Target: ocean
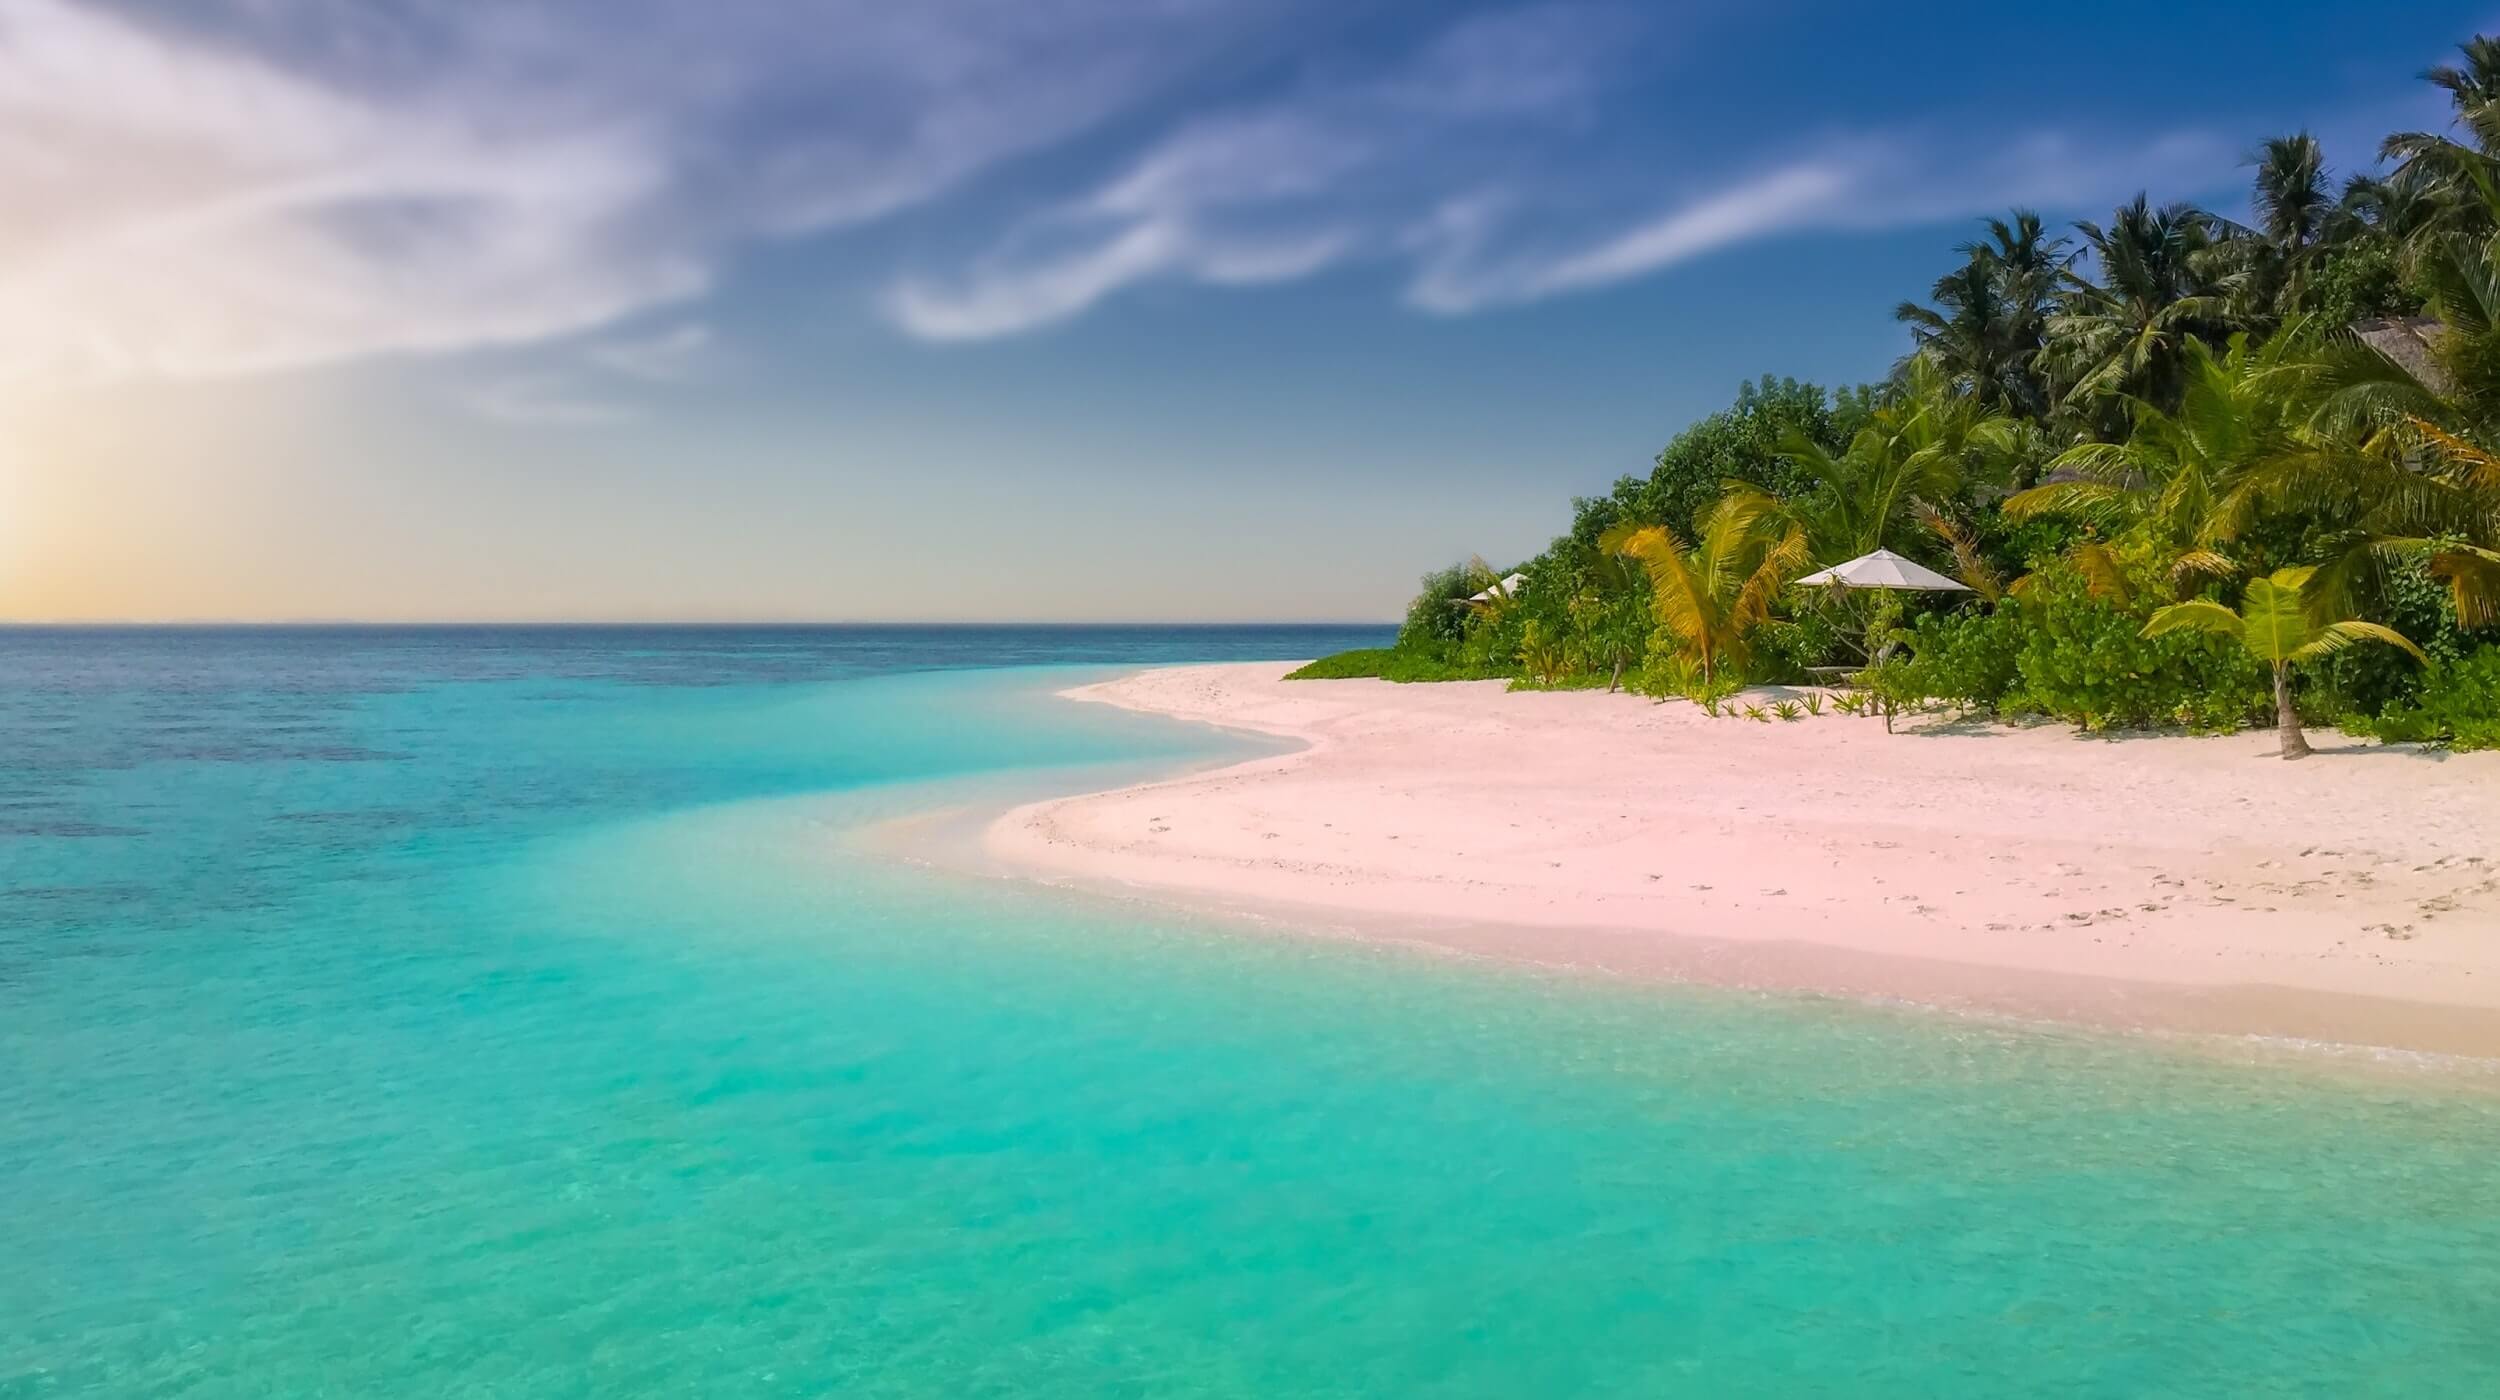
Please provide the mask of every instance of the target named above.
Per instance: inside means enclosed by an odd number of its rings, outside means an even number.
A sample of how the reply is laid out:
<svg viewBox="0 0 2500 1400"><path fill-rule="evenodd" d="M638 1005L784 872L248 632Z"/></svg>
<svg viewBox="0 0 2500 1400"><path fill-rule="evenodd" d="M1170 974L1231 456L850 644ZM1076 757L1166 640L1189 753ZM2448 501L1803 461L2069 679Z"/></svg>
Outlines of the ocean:
<svg viewBox="0 0 2500 1400"><path fill-rule="evenodd" d="M1260 741L1054 699L1063 686L1144 663L1302 656L1385 639L1377 628L313 628L0 630L0 1397L2212 1395L2500 1395L2500 1102L2435 1070L2378 1070L1836 1002L1538 972L1263 929L893 861L853 834L932 807L1080 789L1254 752Z"/></svg>

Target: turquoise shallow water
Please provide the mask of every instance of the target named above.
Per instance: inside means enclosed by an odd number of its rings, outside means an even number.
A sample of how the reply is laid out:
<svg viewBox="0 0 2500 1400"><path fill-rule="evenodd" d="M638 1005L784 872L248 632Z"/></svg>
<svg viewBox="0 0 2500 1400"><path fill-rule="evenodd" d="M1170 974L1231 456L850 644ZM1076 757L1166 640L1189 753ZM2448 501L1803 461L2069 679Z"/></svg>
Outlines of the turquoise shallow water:
<svg viewBox="0 0 2500 1400"><path fill-rule="evenodd" d="M844 829L967 794L1066 786L1239 752L1245 741L1047 698L1091 664L1313 652L1348 639L1281 632L446 632L0 633L0 1396L2207 1395L2500 1394L2500 1108L2427 1077L2366 1078L1871 1009L1554 977L1221 928L1009 884L954 879L845 853Z"/></svg>

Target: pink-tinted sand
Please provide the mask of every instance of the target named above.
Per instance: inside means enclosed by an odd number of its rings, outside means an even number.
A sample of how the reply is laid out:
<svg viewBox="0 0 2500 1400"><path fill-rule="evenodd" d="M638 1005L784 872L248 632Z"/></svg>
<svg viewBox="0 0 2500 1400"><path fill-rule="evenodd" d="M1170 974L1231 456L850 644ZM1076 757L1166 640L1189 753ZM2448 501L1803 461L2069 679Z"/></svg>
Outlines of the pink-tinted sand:
<svg viewBox="0 0 2500 1400"><path fill-rule="evenodd" d="M1506 693L1499 683L1284 682L1278 663L1158 669L1068 692L1072 698L1301 740L1296 752L1129 788L1023 806L994 822L982 840L989 859L1017 872L1482 955L1744 985L1876 996L2095 1023L2260 1034L2485 1056L2500 1054L2500 754L2452 755L2313 735L2318 755L2298 764L2275 759L2273 736L2085 738L2063 729L1921 719L1888 736L1879 721L1828 714L1787 723L1707 718L1696 706L1600 693Z"/></svg>

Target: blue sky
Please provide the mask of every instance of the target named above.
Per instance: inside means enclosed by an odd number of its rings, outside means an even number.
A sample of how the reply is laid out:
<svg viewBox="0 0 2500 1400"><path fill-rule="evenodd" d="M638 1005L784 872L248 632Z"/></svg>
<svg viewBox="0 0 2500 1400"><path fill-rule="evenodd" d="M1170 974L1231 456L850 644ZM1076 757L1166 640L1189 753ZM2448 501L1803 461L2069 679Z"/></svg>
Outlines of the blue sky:
<svg viewBox="0 0 2500 1400"><path fill-rule="evenodd" d="M1879 376L1904 347L1889 307L1923 291L1979 216L2021 202L2061 219L2099 214L2141 188L2238 212L2247 150L2266 134L2315 129L2342 170L2364 167L2379 134L2445 117L2418 72L2494 17L2464 5L1934 6L1339 3L659 0L454 6L372 0L0 1L0 616L28 618L1375 618L1393 615L1420 571L1467 553L1521 557L1565 523L1569 498L1639 469L1673 431L1764 371L1842 383Z"/></svg>

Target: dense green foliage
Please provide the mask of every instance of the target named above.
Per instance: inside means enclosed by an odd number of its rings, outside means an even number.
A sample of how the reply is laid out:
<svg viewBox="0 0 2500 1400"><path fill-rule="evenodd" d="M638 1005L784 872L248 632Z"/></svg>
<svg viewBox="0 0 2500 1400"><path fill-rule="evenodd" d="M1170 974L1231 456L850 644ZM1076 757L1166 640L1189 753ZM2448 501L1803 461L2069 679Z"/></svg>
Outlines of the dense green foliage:
<svg viewBox="0 0 2500 1400"><path fill-rule="evenodd" d="M2015 715L2045 715L2090 729L2174 724L2200 730L2230 729L2261 715L2267 702L2266 672L2239 650L2211 637L2184 634L2145 636L2154 612L2149 566L2137 560L2120 563L2121 576L2138 586L2123 595L2096 586L2092 575L2062 559L2036 573L2020 598L1995 611L1971 610L1923 618L1913 632L1901 673L1910 693Z"/></svg>
<svg viewBox="0 0 2500 1400"><path fill-rule="evenodd" d="M1400 683L1499 678L1509 673L1501 670L1473 670L1407 649L1393 647L1350 650L1320 658L1290 673L1286 679L1339 679L1376 678Z"/></svg>
<svg viewBox="0 0 2500 1400"><path fill-rule="evenodd" d="M2415 695L2371 717L2356 720L2351 727L2393 741L2447 741L2459 748L2500 748L2500 647L2486 646L2459 659L2433 663Z"/></svg>
<svg viewBox="0 0 2500 1400"><path fill-rule="evenodd" d="M1500 572L1477 560L1429 575L1388 655L1331 661L1323 674L1507 675L1539 688L1602 684L1717 702L1742 684L1858 676L1887 711L1939 702L2103 727L2278 725L2294 757L2301 715L2388 737L2485 744L2500 739L2500 42L2478 39L2430 77L2453 101L2460 136L2401 132L2384 143L2385 171L2336 181L2306 132L2261 143L2245 219L2139 196L2102 219L2055 231L2027 210L1989 221L1921 300L1898 307L1913 346L1884 383L1836 391L1767 375L1671 439L1647 472L1574 503L1570 528L1534 559ZM1798 578L1881 547L1962 581L1970 593L1895 594L1802 587Z"/></svg>

